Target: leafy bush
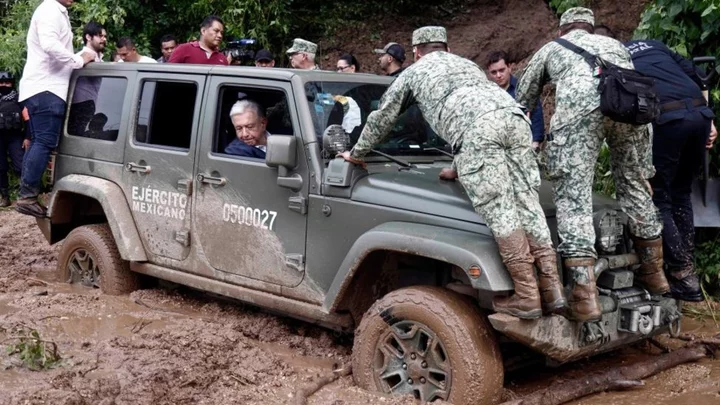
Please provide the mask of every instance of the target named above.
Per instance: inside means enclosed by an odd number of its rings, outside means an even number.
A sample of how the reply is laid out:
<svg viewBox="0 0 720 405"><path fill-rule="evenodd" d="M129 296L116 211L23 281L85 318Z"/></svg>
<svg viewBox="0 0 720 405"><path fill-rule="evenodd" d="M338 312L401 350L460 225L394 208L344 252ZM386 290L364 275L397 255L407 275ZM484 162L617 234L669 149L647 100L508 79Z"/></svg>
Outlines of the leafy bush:
<svg viewBox="0 0 720 405"><path fill-rule="evenodd" d="M558 15L560 15L570 8L577 7L587 7L590 0L550 0L549 3L552 9L555 10Z"/></svg>
<svg viewBox="0 0 720 405"><path fill-rule="evenodd" d="M717 235L716 237L705 242L700 243L697 247L695 255L695 267L709 295L720 296L720 239Z"/></svg>
<svg viewBox="0 0 720 405"><path fill-rule="evenodd" d="M611 169L610 151L607 144L603 144L599 154L598 160L595 167L593 191L615 198L615 184Z"/></svg>
<svg viewBox="0 0 720 405"><path fill-rule="evenodd" d="M36 371L55 367L60 363L61 359L57 349L57 345L53 342L42 340L39 334L36 330L22 333L9 339L13 340L18 342L6 346L6 350L9 355L17 355L20 361L27 367L32 370Z"/></svg>

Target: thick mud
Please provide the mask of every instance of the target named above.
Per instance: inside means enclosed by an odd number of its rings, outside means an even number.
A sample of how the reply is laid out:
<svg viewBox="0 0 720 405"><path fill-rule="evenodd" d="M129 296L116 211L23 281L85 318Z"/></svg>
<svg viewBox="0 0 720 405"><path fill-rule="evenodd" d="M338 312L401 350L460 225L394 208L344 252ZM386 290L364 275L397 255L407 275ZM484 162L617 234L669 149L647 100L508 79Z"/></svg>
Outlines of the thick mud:
<svg viewBox="0 0 720 405"><path fill-rule="evenodd" d="M353 338L301 322L267 314L242 304L164 283L120 297L102 295L100 291L65 283L55 277L55 259L59 246L49 247L32 220L8 210L0 212L0 342L0 404L212 404L231 403L254 404L294 404L297 390L349 361ZM708 360L670 370L648 380L643 388L627 392L596 395L582 400L577 404L636 404L640 403L705 405L720 403L720 362ZM505 398L511 398L548 386L555 382L655 355L658 351L643 345L559 368L533 367L507 376ZM30 331L37 330L42 338L57 343L62 362L51 370L31 371L4 350L10 338ZM309 404L415 404L411 398L390 398L366 392L354 386L351 377L345 377L321 390L310 398ZM711 320L704 325L694 321L686 322L686 331L709 335L718 333ZM666 344L680 344L665 338Z"/></svg>

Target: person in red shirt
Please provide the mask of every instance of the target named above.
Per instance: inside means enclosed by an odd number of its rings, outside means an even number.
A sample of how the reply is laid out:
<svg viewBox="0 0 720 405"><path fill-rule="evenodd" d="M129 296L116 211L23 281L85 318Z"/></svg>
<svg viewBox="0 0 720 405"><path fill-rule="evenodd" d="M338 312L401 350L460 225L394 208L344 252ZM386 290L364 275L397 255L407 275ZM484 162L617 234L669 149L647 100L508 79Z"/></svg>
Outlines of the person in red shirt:
<svg viewBox="0 0 720 405"><path fill-rule="evenodd" d="M182 44L175 49L167 63L213 64L220 65L228 65L228 58L218 50L223 38L224 24L220 17L212 15L205 18L202 23L200 32L201 34L199 41Z"/></svg>

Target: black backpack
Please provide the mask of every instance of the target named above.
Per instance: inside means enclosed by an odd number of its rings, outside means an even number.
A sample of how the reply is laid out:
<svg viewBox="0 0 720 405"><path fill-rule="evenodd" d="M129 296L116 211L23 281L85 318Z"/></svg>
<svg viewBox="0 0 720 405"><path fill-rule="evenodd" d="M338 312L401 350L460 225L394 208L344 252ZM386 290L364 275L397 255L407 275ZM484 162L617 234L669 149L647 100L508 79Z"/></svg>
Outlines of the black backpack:
<svg viewBox="0 0 720 405"><path fill-rule="evenodd" d="M558 38L554 41L568 49L582 56L597 75L599 72L600 82L598 88L601 98L600 109L603 115L608 117L617 122L639 125L649 124L660 114L660 103L654 88L654 80L634 70L626 69L613 64L598 57L562 38Z"/></svg>

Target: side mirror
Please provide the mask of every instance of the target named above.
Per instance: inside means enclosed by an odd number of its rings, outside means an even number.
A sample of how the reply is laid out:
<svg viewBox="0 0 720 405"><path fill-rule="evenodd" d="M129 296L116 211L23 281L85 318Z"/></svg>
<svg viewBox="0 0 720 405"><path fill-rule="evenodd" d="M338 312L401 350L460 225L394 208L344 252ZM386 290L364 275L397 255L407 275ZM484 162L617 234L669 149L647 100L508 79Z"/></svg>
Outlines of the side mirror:
<svg viewBox="0 0 720 405"><path fill-rule="evenodd" d="M267 166L279 169L278 170L277 186L290 189L294 191L298 191L302 189L304 182L302 177L298 173L290 174L290 170L296 166L297 144L296 136L272 135L267 138L266 155L265 161Z"/></svg>
<svg viewBox="0 0 720 405"><path fill-rule="evenodd" d="M266 154L265 161L267 166L276 168L283 167L290 169L296 167L297 141L295 136L272 135L267 138Z"/></svg>

